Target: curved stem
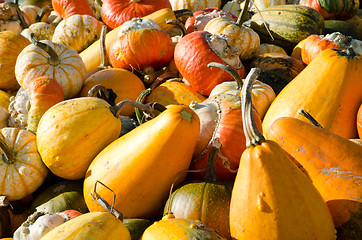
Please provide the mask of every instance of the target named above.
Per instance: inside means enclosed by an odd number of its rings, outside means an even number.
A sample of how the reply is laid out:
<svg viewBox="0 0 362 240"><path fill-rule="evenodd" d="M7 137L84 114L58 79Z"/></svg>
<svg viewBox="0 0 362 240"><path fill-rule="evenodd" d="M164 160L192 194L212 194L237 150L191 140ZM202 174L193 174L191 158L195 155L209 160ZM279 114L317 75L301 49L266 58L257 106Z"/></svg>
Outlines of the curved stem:
<svg viewBox="0 0 362 240"><path fill-rule="evenodd" d="M8 5L15 8L22 26L24 30L25 29L29 27L24 18L23 14L20 9L18 3L18 1L14 1L16 2L7 2Z"/></svg>
<svg viewBox="0 0 362 240"><path fill-rule="evenodd" d="M303 109L298 109L297 113L305 117L315 126L319 127L323 129L323 127L319 124L315 118L306 111Z"/></svg>
<svg viewBox="0 0 362 240"><path fill-rule="evenodd" d="M104 24L102 27L100 38L100 43L101 59L101 63L99 67L99 70L106 69L104 68L110 67L110 65L108 59L106 48L106 39L107 29L107 25Z"/></svg>
<svg viewBox="0 0 362 240"><path fill-rule="evenodd" d="M131 106L135 108L138 108L142 110L151 112L155 110L162 112L167 109L164 106L158 103L151 103L145 104L139 103L135 101L129 100L123 100L114 106L110 107L111 111L114 115L114 116L118 117L119 115L120 110L125 106Z"/></svg>
<svg viewBox="0 0 362 240"><path fill-rule="evenodd" d="M187 31L184 24L181 21L173 19L165 19L165 22L168 24L173 25L178 28L181 32L182 33L181 36L182 37L186 35L187 33Z"/></svg>
<svg viewBox="0 0 362 240"><path fill-rule="evenodd" d="M237 90L241 90L243 85L243 81L238 72L234 70L236 69L231 68L230 66L215 62L211 62L207 65L210 69L212 67L216 67L220 68L225 71L232 75L235 80L237 84Z"/></svg>
<svg viewBox="0 0 362 240"><path fill-rule="evenodd" d="M218 157L218 152L220 152L222 146L218 138L216 138L213 143L213 144L210 149L208 156L208 159L206 169L206 174L204 180L204 181L209 182L216 182L217 180L216 174L215 163Z"/></svg>
<svg viewBox="0 0 362 240"><path fill-rule="evenodd" d="M252 68L246 78L243 85L241 98L242 112L242 117L244 129L244 133L246 138L246 147L254 146L260 144L265 141L266 141L263 135L258 131L253 114L252 95L252 88L255 81L260 73L261 69L257 68Z"/></svg>
<svg viewBox="0 0 362 240"><path fill-rule="evenodd" d="M159 86L160 85L168 80L173 78L177 78L178 74L178 71L169 71L171 72L166 72L157 77L155 81L151 84L150 89L152 90Z"/></svg>
<svg viewBox="0 0 362 240"><path fill-rule="evenodd" d="M11 164L15 162L16 158L15 159L15 155L14 153L10 151L9 147L8 147L5 142L1 137L0 140L0 147L4 153L3 156L3 161L7 164Z"/></svg>
<svg viewBox="0 0 362 240"><path fill-rule="evenodd" d="M53 9L53 8L51 4L49 5L47 5L40 9L40 10L37 15L36 20L36 22L40 22L45 15L46 14L54 10Z"/></svg>
<svg viewBox="0 0 362 240"><path fill-rule="evenodd" d="M184 23L188 19L186 18L193 17L193 12L191 10L187 9L182 9L178 10L174 10L174 12L175 18Z"/></svg>
<svg viewBox="0 0 362 240"><path fill-rule="evenodd" d="M45 51L49 55L48 62L50 65L55 66L59 65L60 63L60 61L58 55L53 48L46 44L36 40L33 32L32 34L31 32L30 39L32 43L33 44L38 47Z"/></svg>
<svg viewBox="0 0 362 240"><path fill-rule="evenodd" d="M105 87L103 85L99 84L98 84L94 86L88 91L87 96L88 97L95 97L99 92L104 95L105 95L106 98L108 98L108 94Z"/></svg>
<svg viewBox="0 0 362 240"><path fill-rule="evenodd" d="M248 11L249 5L249 1L251 0L245 0L244 8L243 9L239 14L236 24L240 27L241 27L241 26L245 21L249 20Z"/></svg>
<svg viewBox="0 0 362 240"><path fill-rule="evenodd" d="M150 94L152 90L153 89L150 88L146 89L137 97L136 102L141 103L145 102L144 101L144 98L149 94ZM140 126L143 122L143 117L144 115L142 110L138 108L135 108L135 112L138 123Z"/></svg>

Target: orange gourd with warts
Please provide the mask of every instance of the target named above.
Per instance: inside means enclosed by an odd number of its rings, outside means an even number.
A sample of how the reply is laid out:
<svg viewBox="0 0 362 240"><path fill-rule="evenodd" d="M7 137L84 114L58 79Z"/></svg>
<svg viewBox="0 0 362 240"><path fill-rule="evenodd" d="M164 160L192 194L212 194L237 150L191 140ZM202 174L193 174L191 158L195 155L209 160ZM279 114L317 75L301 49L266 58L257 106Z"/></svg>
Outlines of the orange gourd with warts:
<svg viewBox="0 0 362 240"><path fill-rule="evenodd" d="M320 194L309 179L294 165L280 145L273 141L265 139L263 135L256 129L252 114L251 90L252 84L256 77L247 79L242 91L243 120L247 142L247 148L243 153L232 193L230 211L230 228L232 237L241 240L245 239L252 240L266 239L270 240L279 239L313 239L318 240L323 239L327 240L336 238L333 222L326 204Z"/></svg>

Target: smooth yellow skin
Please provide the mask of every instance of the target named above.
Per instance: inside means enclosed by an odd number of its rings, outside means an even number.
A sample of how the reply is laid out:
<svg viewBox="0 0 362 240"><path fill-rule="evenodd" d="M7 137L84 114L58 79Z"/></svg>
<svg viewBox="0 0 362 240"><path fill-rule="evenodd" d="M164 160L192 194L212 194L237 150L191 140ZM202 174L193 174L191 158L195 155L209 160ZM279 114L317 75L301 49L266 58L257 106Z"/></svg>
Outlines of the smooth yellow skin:
<svg viewBox="0 0 362 240"><path fill-rule="evenodd" d="M313 116L322 127L328 131L346 138L357 138L356 118L358 109L362 101L362 57L360 56L349 59L348 57L342 56L335 50L327 49L320 54L289 83L276 97L270 106L263 120L263 132L267 132L274 120L281 117L294 117L306 122L309 122L306 118L298 114L298 109L303 109Z"/></svg>
<svg viewBox="0 0 362 240"><path fill-rule="evenodd" d="M121 127L121 121L110 112L108 103L101 99L93 97L84 97L67 100L59 103L48 110L42 117L39 123L37 131L37 137L38 149L43 161L54 174L65 179L79 179L84 177L85 173L91 162L101 150L113 141L120 135Z"/></svg>
<svg viewBox="0 0 362 240"><path fill-rule="evenodd" d="M41 236L41 240L103 240L130 240L131 238L130 234L128 230L124 225L121 220L118 219L109 212L89 212L72 219L60 225L53 229L42 237Z"/></svg>
<svg viewBox="0 0 362 240"><path fill-rule="evenodd" d="M267 140L259 145L253 146L248 148L243 152L240 163L232 194L230 209L230 228L232 237L239 240L285 240L289 239L300 240L332 240L336 239L336 234L331 215L325 202L310 180L299 169L289 158L281 147L274 141Z"/></svg>
<svg viewBox="0 0 362 240"><path fill-rule="evenodd" d="M168 196L171 186L175 181L176 184L184 179L185 174L179 174L180 172L188 169L199 133L200 125L198 115L188 107L183 105L170 105L168 109L164 111L158 116L134 129L109 145L97 155L87 171L84 183L84 195L86 203L90 211L105 211L100 205L92 201L90 194L93 194L94 186L97 180L101 182L113 190L116 195L116 199L114 204L114 208L123 213L126 218L144 218L148 219L158 213ZM113 203L113 195L109 190L104 187L97 187L97 193L109 203Z"/></svg>

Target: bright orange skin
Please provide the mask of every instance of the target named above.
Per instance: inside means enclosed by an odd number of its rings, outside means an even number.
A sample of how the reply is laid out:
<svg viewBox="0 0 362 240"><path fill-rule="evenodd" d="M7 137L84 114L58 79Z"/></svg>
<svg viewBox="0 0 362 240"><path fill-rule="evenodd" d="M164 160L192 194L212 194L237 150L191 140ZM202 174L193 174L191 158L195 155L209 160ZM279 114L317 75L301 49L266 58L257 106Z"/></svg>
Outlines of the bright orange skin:
<svg viewBox="0 0 362 240"><path fill-rule="evenodd" d="M311 35L305 39L301 49L301 54L302 60L305 64L309 64L316 56L324 50L330 48L332 48L341 49L339 43L335 42L325 39L322 38L317 35Z"/></svg>
<svg viewBox="0 0 362 240"><path fill-rule="evenodd" d="M94 17L94 15L90 6L87 1L88 0L75 0L77 1L71 0L52 0L52 5L54 9L54 10L60 17L64 19L69 17L75 14L84 15L89 15Z"/></svg>
<svg viewBox="0 0 362 240"><path fill-rule="evenodd" d="M150 67L157 69L165 66L173 59L174 46L171 39L166 32L156 29L146 28L148 29L143 29L132 31L120 37L110 45L109 54L109 61L113 67L126 69L131 71L135 69L140 70Z"/></svg>
<svg viewBox="0 0 362 240"><path fill-rule="evenodd" d="M102 5L102 9L101 13L102 19L106 24L108 26L113 29L119 26L126 21L130 20L136 17L143 17L164 8L172 9L171 3L167 0L142 0L138 1L132 0L104 0Z"/></svg>
<svg viewBox="0 0 362 240"><path fill-rule="evenodd" d="M362 186L361 182L362 172L362 146L354 142L325 130L295 118L287 117L283 117L274 121L266 135L267 138L275 141L298 162L306 169L315 186L327 202L331 201L333 207L331 212L336 227L341 226L345 221L349 220L349 217L341 217L341 215L349 215L352 200L353 201L362 203Z"/></svg>
<svg viewBox="0 0 362 240"><path fill-rule="evenodd" d="M362 138L362 104L361 104L358 111L357 116L357 125L358 135L361 140Z"/></svg>

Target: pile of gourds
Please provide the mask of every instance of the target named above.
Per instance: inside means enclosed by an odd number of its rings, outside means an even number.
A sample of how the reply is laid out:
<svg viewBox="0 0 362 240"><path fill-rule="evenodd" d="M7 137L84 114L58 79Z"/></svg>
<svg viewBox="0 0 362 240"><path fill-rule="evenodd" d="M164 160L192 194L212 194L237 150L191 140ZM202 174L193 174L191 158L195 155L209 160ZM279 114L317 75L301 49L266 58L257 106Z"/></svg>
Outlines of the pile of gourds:
<svg viewBox="0 0 362 240"><path fill-rule="evenodd" d="M362 14L359 0L324 1L320 0L234 0L230 1L162 0L20 0L0 2L0 239L143 239L262 239L279 240L290 239L343 240L362 239Z"/></svg>

